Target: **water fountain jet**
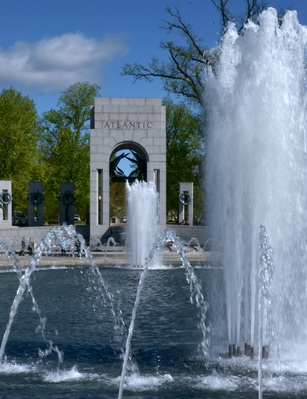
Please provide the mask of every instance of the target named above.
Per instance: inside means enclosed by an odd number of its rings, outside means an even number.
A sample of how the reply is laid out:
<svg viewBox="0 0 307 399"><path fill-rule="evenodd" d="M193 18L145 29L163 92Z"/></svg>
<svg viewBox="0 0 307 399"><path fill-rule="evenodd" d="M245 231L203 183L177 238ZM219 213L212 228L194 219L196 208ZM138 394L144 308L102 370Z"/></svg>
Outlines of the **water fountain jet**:
<svg viewBox="0 0 307 399"><path fill-rule="evenodd" d="M294 360L299 354L293 351L295 342L306 343L307 298L304 292L307 280L306 267L307 253L305 244L307 191L304 182L307 170L306 143L306 86L305 55L307 39L306 28L298 23L296 11L287 12L280 24L275 10L270 8L260 15L259 25L247 22L242 36L238 34L234 25L230 25L221 45L219 60L214 72L208 71L207 79L208 115L209 121L207 155L207 197L209 201L211 230L214 248L221 251L224 273L219 292L225 292L225 296L212 301L215 321L213 325L220 326L215 339L238 345L248 341L255 349L259 340L258 294L261 283L258 271L258 226L264 224L270 233L271 243L275 253L276 274L271 288L276 297L272 310L275 322L275 342L270 349L270 357L277 358L279 344L291 349ZM221 312L226 323L218 319Z"/></svg>
<svg viewBox="0 0 307 399"><path fill-rule="evenodd" d="M127 224L128 228L128 248L131 254L131 264L137 266L144 266L146 257L148 254L158 235L159 213L159 196L155 186L154 182L136 181L131 185L127 182L126 184L127 206L127 212L128 220ZM151 261L159 263L156 253L155 258Z"/></svg>

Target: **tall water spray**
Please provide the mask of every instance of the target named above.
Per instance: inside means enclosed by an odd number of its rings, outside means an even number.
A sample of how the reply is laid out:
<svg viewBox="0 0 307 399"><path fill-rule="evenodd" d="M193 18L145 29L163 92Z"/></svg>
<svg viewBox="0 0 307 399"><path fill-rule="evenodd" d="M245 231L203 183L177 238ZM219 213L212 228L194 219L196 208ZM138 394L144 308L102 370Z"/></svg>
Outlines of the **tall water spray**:
<svg viewBox="0 0 307 399"><path fill-rule="evenodd" d="M154 182L135 181L132 185L126 184L127 204L128 209L127 213L128 219L128 244L131 254L131 264L139 266L144 266L146 257L151 249L158 235L159 202L159 197Z"/></svg>
<svg viewBox="0 0 307 399"><path fill-rule="evenodd" d="M221 44L219 62L214 72L208 70L206 87L207 105L209 121L207 158L207 185L210 214L210 224L214 245L222 254L224 273L218 292L226 293L222 301L217 298L210 305L215 308L215 336L236 344L247 342L257 346L258 317L257 312L259 286L258 259L259 243L258 234L260 225L266 226L274 253L275 272L271 295L275 298L273 312L275 330L274 334L276 346L286 344L293 351L295 345L307 345L306 334L307 328L306 207L307 203L306 166L307 157L306 144L306 85L305 58L307 29L299 24L296 12L288 11L280 22L275 9L269 8L259 16L259 25L249 22L245 27L243 35L238 34L234 25L230 25Z"/></svg>

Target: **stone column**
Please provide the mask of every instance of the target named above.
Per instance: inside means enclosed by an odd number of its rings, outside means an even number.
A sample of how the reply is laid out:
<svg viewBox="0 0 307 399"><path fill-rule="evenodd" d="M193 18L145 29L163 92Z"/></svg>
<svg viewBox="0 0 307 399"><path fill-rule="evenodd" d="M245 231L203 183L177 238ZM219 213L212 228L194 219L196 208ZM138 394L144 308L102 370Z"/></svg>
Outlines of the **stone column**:
<svg viewBox="0 0 307 399"><path fill-rule="evenodd" d="M8 228L12 227L12 185L11 181L6 181L2 180L4 181L0 181L0 229L4 228Z"/></svg>

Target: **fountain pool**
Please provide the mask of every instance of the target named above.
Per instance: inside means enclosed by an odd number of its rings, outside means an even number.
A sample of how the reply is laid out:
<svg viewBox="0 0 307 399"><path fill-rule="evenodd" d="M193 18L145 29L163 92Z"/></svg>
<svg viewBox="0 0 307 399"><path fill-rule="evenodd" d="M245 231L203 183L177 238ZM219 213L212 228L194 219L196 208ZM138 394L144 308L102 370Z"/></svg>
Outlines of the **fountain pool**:
<svg viewBox="0 0 307 399"><path fill-rule="evenodd" d="M115 339L113 320L108 307L103 305L99 292L99 285L93 283L88 267L81 266L72 268L36 270L32 277L33 292L42 312L47 319L44 340L37 328L39 321L30 297L26 295L20 305L6 348L6 360L0 367L0 396L14 398L99 398L106 399L117 398L122 364L121 339ZM257 362L244 357L229 359L224 352L212 359L204 359L199 347L202 337L198 324L199 315L196 307L189 302L190 294L182 268L161 267L149 270L144 285L131 344L134 368L129 370L124 387L123 398L145 399L164 398L181 399L218 398L248 399L257 397ZM307 394L307 362L272 364L268 360L264 366L266 372L263 380L264 397L275 398L304 398ZM127 329L134 302L136 289L141 274L140 270L108 268L99 269L107 285L112 288L115 310L120 307ZM19 282L14 272L2 272L0 276L2 291L0 307L1 314L0 329L4 331L10 308ZM208 274L221 273L221 269L207 269L203 267L194 269L198 279L203 282L204 292L207 288ZM47 356L49 340L63 353L63 361L59 365L58 356L54 352Z"/></svg>

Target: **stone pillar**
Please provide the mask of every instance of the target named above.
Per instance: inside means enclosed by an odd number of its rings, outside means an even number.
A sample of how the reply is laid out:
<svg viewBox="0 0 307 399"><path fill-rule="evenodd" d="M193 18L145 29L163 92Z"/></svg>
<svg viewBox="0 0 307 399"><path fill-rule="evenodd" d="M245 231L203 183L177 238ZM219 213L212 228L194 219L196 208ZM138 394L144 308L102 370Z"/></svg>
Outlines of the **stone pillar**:
<svg viewBox="0 0 307 399"><path fill-rule="evenodd" d="M60 225L65 224L70 225L74 224L74 183L68 182L62 182L60 185Z"/></svg>
<svg viewBox="0 0 307 399"><path fill-rule="evenodd" d="M43 182L29 182L28 185L28 226L41 226L44 224L43 217Z"/></svg>
<svg viewBox="0 0 307 399"><path fill-rule="evenodd" d="M12 226L12 186L11 181L0 181L0 229L5 228L11 228Z"/></svg>
<svg viewBox="0 0 307 399"><path fill-rule="evenodd" d="M180 186L179 191L179 224L184 224L193 225L193 184L192 182L188 182L186 183L179 183Z"/></svg>

